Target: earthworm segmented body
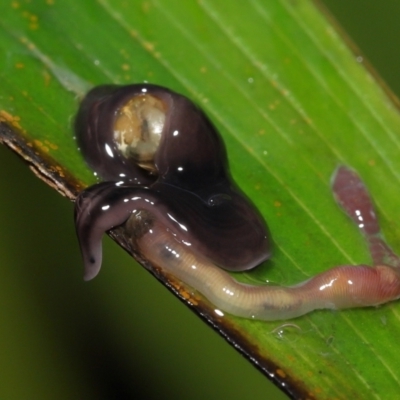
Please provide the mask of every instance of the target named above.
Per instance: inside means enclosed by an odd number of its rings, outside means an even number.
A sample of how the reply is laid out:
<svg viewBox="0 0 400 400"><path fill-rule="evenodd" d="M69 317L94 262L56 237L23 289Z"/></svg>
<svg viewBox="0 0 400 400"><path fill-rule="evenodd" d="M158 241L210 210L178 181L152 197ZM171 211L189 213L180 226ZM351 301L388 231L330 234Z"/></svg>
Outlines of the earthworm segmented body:
<svg viewBox="0 0 400 400"><path fill-rule="evenodd" d="M83 191L76 200L75 215L76 228L85 266L85 280L92 279L99 272L101 264L101 238L106 231L124 224L136 248L149 262L169 272L204 295L219 309L241 317L269 320L290 319L321 308L336 309L377 305L400 298L400 275L398 259L383 240L371 199L364 185L356 173L344 166L337 168L333 180L333 192L338 203L357 224L368 242L375 267L346 265L333 268L294 286L286 287L265 285L251 286L237 282L227 271L244 271L255 267L270 256L270 236L265 222L253 205L238 188L230 176L225 148L221 137L204 113L185 97L160 86L145 84L124 86L100 86L89 92L82 103L76 119L77 139L86 161L104 181Z"/></svg>

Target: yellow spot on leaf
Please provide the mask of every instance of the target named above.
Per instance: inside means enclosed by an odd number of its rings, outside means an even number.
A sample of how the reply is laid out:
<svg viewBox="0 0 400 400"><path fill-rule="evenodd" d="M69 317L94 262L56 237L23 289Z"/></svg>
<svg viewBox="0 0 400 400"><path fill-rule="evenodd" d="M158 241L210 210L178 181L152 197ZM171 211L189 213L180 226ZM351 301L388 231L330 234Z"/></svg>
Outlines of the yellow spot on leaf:
<svg viewBox="0 0 400 400"><path fill-rule="evenodd" d="M124 71L128 71L130 68L129 64L125 63L123 64L121 65L123 66L121 66Z"/></svg>
<svg viewBox="0 0 400 400"><path fill-rule="evenodd" d="M65 178L65 175L63 169L59 166L55 166L51 168L54 170L52 171L56 171L54 172L58 173L59 176L63 178L64 176Z"/></svg>
<svg viewBox="0 0 400 400"><path fill-rule="evenodd" d="M154 51L155 45L153 43L146 41L144 41L143 44L144 48L149 51Z"/></svg>
<svg viewBox="0 0 400 400"><path fill-rule="evenodd" d="M150 11L151 5L149 1L144 1L142 4L142 10L144 13L148 13Z"/></svg>
<svg viewBox="0 0 400 400"><path fill-rule="evenodd" d="M55 144L54 144L47 140L45 140L45 144L53 150L57 150L58 148L59 147Z"/></svg>
<svg viewBox="0 0 400 400"><path fill-rule="evenodd" d="M43 72L44 82L46 87L49 86L51 79L51 75L47 70L43 70Z"/></svg>
<svg viewBox="0 0 400 400"><path fill-rule="evenodd" d="M29 23L29 29L34 30L38 29L38 16L27 11L24 11L22 14L24 18L28 19Z"/></svg>
<svg viewBox="0 0 400 400"><path fill-rule="evenodd" d="M11 114L4 110L0 110L0 120L1 122L5 122L14 127L22 131L24 131L23 130L19 123L20 119L20 117L11 115Z"/></svg>
<svg viewBox="0 0 400 400"><path fill-rule="evenodd" d="M49 152L49 148L43 144L40 140L34 140L34 144L43 152Z"/></svg>
<svg viewBox="0 0 400 400"><path fill-rule="evenodd" d="M21 37L20 40L22 44L26 45L26 46L29 50L33 50L35 49L35 45L31 42L25 37Z"/></svg>
<svg viewBox="0 0 400 400"><path fill-rule="evenodd" d="M15 68L20 69L24 68L26 66L24 64L19 62L20 63L17 63L15 64Z"/></svg>

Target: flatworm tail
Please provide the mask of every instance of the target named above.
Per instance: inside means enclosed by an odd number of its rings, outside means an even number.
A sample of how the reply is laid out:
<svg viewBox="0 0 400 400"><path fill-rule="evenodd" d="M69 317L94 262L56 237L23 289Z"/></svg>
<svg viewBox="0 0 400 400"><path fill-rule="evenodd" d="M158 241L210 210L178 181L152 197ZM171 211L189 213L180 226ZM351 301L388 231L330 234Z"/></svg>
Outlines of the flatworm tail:
<svg viewBox="0 0 400 400"><path fill-rule="evenodd" d="M339 205L344 211L355 223L358 227L368 243L370 252L374 265L383 264L398 268L400 267L400 258L393 251L386 242L380 228L379 223L372 199L367 189L361 179L356 172L345 166L341 166L334 172L333 179L332 188L335 199Z"/></svg>
<svg viewBox="0 0 400 400"><path fill-rule="evenodd" d="M200 292L214 304L216 309L228 312L241 317L268 320L274 320L294 318L318 309L340 309L371 306L375 306L400 298L400 269L381 263L373 267L362 265L355 266L347 265L335 267L313 277L306 281L290 287L272 286L253 286L241 284L225 271L218 268L205 258L194 256L190 249L179 243L155 220L151 231L140 237L137 242L139 248L151 262L168 271ZM357 225L368 241L377 239L380 233L380 229L370 197L363 183L355 173L346 167L341 167L336 171L333 181L333 192L339 204ZM388 246L380 238L379 245L385 253ZM371 249L376 253L376 245ZM375 258L382 256L375 254Z"/></svg>

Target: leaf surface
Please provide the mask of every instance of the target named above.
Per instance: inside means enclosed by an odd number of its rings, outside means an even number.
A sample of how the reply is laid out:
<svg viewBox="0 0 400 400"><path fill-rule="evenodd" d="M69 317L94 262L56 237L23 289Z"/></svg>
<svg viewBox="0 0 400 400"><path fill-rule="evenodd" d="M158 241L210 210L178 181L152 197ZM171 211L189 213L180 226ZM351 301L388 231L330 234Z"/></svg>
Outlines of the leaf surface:
<svg viewBox="0 0 400 400"><path fill-rule="evenodd" d="M79 188L96 181L76 148L71 123L80 98L91 86L106 83L153 82L187 95L202 106L220 130L227 146L232 173L241 188L257 205L269 224L275 243L274 257L253 271L241 275L238 279L250 283L294 284L334 265L370 263L366 246L356 229L333 202L329 179L338 164L348 164L359 172L374 197L382 226L389 243L395 245L400 235L396 194L400 173L400 118L392 99L344 42L332 25L311 1L233 2L213 1L183 2L176 0L135 2L103 0L68 3L48 0L40 2L14 2L0 7L1 82L0 119L20 133L19 140L43 161L43 170L52 169L52 182L68 182L60 190L72 197ZM200 301L206 319L241 350L260 368L289 394L301 398L387 398L399 393L398 358L394 347L400 330L400 309L396 302L379 308L342 311L320 311L286 323L251 321L229 316L218 318L207 304ZM173 282L169 282L182 297L183 291Z"/></svg>

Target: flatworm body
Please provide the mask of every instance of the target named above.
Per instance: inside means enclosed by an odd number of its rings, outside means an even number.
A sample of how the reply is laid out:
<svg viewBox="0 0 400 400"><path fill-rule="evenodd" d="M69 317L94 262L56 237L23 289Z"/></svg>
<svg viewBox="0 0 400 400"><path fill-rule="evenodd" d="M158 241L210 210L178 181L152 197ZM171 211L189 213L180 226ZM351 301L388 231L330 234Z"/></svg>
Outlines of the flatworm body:
<svg viewBox="0 0 400 400"><path fill-rule="evenodd" d="M87 162L104 181L83 191L76 200L75 215L76 228L85 266L85 280L92 279L99 272L101 264L101 238L106 231L121 225L125 226L135 247L151 263L171 273L203 294L220 310L244 317L269 320L294 318L316 309L327 308L335 309L378 305L400 297L400 277L397 257L383 240L372 201L363 183L355 172L343 166L337 169L333 179L333 192L338 203L357 225L369 244L375 267L347 265L336 267L292 287L244 285L234 280L226 271L243 271L255 267L270 256L270 237L264 220L249 200L236 185L229 174L226 151L221 137L205 114L187 98L160 86L145 84L124 86L101 86L90 91L82 103L76 119L76 130L79 145Z"/></svg>

